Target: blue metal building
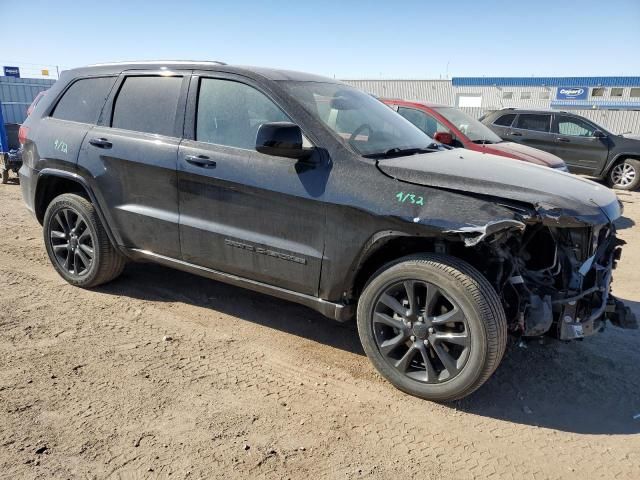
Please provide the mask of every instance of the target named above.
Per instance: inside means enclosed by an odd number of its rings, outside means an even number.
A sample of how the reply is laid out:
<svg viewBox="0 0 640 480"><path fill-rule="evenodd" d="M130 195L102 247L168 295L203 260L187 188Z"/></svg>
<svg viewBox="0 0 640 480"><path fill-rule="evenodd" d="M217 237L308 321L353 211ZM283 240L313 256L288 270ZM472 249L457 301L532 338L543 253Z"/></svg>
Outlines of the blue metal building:
<svg viewBox="0 0 640 480"><path fill-rule="evenodd" d="M14 77L0 76L0 103L2 106L2 115L5 123L22 123L26 117L26 112L28 107L39 92L48 89L56 81L49 79L18 78Z"/></svg>

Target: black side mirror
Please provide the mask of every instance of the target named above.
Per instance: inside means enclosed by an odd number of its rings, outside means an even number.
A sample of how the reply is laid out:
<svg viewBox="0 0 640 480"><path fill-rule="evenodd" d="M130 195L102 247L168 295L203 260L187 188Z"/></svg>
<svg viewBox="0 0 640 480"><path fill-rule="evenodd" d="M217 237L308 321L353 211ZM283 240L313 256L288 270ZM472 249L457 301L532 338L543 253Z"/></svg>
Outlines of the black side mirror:
<svg viewBox="0 0 640 480"><path fill-rule="evenodd" d="M256 150L264 154L301 160L309 158L314 150L303 147L302 131L299 126L288 122L271 122L262 124L258 130L256 140Z"/></svg>
<svg viewBox="0 0 640 480"><path fill-rule="evenodd" d="M607 135L603 132L599 130L595 130L593 133L593 136L597 138L605 138L606 136Z"/></svg>

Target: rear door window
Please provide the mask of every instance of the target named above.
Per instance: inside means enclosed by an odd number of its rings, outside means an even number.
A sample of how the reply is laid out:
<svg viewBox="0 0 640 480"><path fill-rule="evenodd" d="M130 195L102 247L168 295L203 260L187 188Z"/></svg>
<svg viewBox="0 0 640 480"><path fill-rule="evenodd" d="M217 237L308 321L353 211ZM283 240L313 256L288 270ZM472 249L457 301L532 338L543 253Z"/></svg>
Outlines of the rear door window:
<svg viewBox="0 0 640 480"><path fill-rule="evenodd" d="M175 128L176 114L182 85L183 77L179 76L130 76L125 79L116 98L112 116L111 127L168 136L175 136Z"/></svg>
<svg viewBox="0 0 640 480"><path fill-rule="evenodd" d="M530 130L540 132L548 133L550 130L551 115L539 114L519 114L515 127L515 128L522 129Z"/></svg>
<svg viewBox="0 0 640 480"><path fill-rule="evenodd" d="M115 77L97 77L77 80L69 87L58 102L50 117L59 119L91 124L95 124L97 120L113 85L115 81Z"/></svg>
<svg viewBox="0 0 640 480"><path fill-rule="evenodd" d="M510 127L516 117L516 114L507 114L499 117L494 123L494 125L508 127Z"/></svg>

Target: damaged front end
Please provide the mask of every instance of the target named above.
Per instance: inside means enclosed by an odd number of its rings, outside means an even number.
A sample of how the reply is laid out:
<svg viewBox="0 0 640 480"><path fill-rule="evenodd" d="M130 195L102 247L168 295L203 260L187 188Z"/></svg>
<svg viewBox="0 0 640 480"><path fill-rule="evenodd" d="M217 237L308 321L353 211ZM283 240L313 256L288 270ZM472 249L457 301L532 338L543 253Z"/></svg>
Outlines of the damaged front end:
<svg viewBox="0 0 640 480"><path fill-rule="evenodd" d="M570 227L564 226L560 218L538 210L536 215L522 217L522 221L497 222L478 228L461 229L456 232L463 237L466 246L476 248L484 266L485 274L492 282L502 299L511 332L524 336L537 336L548 334L563 340L582 338L603 330L606 318L621 328L638 328L637 320L629 308L611 294L612 272L620 258L623 240L617 238L614 223L595 225L571 223Z"/></svg>

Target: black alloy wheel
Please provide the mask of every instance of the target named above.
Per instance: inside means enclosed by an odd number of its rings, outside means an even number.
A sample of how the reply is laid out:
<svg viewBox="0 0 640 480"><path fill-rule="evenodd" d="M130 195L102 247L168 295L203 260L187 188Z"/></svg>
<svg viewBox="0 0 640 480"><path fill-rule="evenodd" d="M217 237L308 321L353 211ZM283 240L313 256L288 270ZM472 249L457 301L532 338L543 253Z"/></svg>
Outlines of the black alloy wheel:
<svg viewBox="0 0 640 480"><path fill-rule="evenodd" d="M57 262L59 266L71 275L78 277L87 274L93 262L95 241L85 219L83 219L80 213L70 208L63 208L52 217L49 232L49 240Z"/></svg>
<svg viewBox="0 0 640 480"><path fill-rule="evenodd" d="M454 300L435 285L426 281L406 280L390 285L378 298L372 321L377 346L387 362L402 374L419 382L438 383L449 380L458 375L468 359L470 340L468 324L464 313Z"/></svg>
<svg viewBox="0 0 640 480"><path fill-rule="evenodd" d="M120 275L126 263L126 259L112 244L94 205L86 198L74 193L67 193L58 196L49 203L43 219L43 234L48 255L55 269L70 284L85 288L90 288L110 281Z"/></svg>
<svg viewBox="0 0 640 480"><path fill-rule="evenodd" d="M448 255L426 253L398 259L380 268L370 279L359 298L357 314L358 331L365 352L380 374L402 391L428 400L449 401L465 397L481 386L497 368L505 351L507 335L507 321L501 302L494 288L480 272L468 263Z"/></svg>

